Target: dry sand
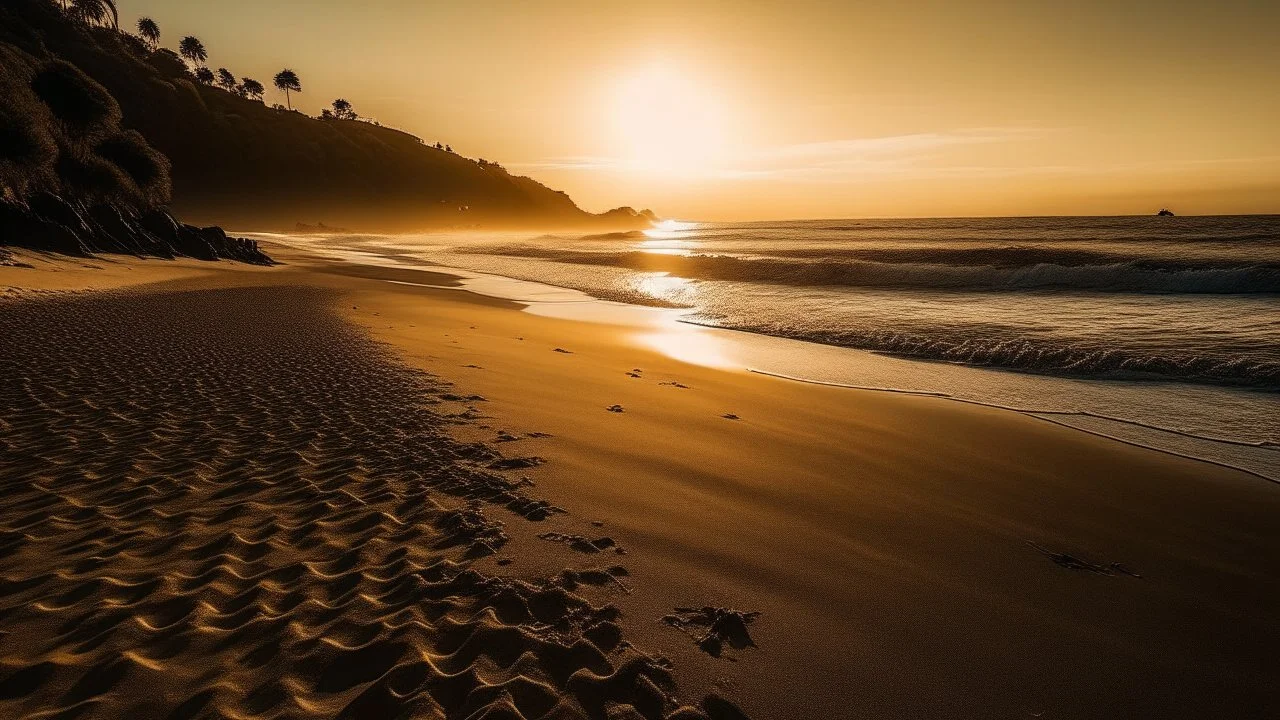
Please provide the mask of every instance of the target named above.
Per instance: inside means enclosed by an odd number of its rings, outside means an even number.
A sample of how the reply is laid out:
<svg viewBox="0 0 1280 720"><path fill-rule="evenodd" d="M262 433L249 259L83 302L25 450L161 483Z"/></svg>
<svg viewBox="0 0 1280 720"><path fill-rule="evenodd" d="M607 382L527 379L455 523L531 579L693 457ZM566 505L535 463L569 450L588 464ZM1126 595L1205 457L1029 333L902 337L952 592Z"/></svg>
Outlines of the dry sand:
<svg viewBox="0 0 1280 720"><path fill-rule="evenodd" d="M223 264L25 259L38 268L0 268L0 287L42 288L0 300L0 452L0 715L90 717L575 717L666 717L713 694L733 701L752 718L1274 717L1279 711L1280 487L1253 476L1088 435L1018 414L939 399L816 386L675 360L635 326L534 317L513 303L425 285L455 284L446 274L310 260L281 250L289 266L265 270ZM711 717L734 715L713 699Z"/></svg>

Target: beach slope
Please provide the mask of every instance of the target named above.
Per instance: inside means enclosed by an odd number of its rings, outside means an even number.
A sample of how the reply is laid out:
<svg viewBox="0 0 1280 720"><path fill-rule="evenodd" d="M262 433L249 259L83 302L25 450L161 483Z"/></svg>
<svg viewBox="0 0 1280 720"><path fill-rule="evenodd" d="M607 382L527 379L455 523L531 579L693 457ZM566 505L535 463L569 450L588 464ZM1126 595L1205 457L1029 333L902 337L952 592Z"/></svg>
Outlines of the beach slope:
<svg viewBox="0 0 1280 720"><path fill-rule="evenodd" d="M289 265L266 269L128 260L83 267L0 268L0 286L46 288L4 301L5 344L4 452L22 461L4 472L0 706L17 715L79 707L86 717L222 714L233 716L467 717L481 707L499 717L660 717L680 712L735 717L724 697L753 717L1270 717L1280 708L1276 671L1280 488L1256 476L1104 439L1016 413L932 398L802 384L690 357L695 345L712 357L719 330L670 338L603 316L596 323L537 316L513 302L471 294L440 268L357 266L274 249ZM132 289L55 294L91 283Z"/></svg>

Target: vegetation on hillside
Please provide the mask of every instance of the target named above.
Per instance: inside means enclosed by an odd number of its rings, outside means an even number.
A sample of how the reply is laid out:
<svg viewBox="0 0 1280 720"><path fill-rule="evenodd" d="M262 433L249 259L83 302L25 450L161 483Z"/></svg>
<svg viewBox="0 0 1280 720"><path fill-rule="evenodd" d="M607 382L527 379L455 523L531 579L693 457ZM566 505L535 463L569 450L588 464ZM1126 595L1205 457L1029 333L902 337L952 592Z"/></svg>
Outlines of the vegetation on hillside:
<svg viewBox="0 0 1280 720"><path fill-rule="evenodd" d="M135 208L154 207L170 201L169 160L148 144L141 134L121 127L122 110L110 93L75 66L59 59L40 60L10 46L0 46L0 171L0 198L17 201L37 193L49 193L100 203L110 203Z"/></svg>
<svg viewBox="0 0 1280 720"><path fill-rule="evenodd" d="M249 77L236 78L231 69L212 70L207 63L215 52L193 35L179 39L178 52L162 47L161 25L148 17L137 22L137 35L120 32L111 0L79 0L64 7L53 0L6 0L0 7L0 48L35 62L3 63L9 85L29 83L27 76L10 71L10 67L36 67L58 60L78 70L115 101L115 116L135 147L151 147L169 161L173 208L187 217L254 228L292 228L298 221L319 222L356 229L402 230L438 226L643 226L650 217L625 209L598 216L583 212L565 195L528 178L511 175L500 164L464 158L442 143L428 144L416 136L365 121L344 98L319 120L290 110L292 94L302 91L300 74L286 69L275 74L271 83L285 94L285 107L270 108L262 102L266 87ZM6 126L27 127L33 120L15 103L5 103ZM36 147L27 163L44 156ZM5 100L21 93L4 89Z"/></svg>

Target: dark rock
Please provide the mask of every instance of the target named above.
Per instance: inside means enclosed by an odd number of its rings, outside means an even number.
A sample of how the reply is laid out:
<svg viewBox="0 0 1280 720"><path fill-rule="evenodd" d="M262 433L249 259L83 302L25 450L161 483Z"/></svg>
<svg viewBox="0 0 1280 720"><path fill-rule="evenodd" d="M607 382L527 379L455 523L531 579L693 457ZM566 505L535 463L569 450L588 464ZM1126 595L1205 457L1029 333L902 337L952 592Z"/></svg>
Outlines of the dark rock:
<svg viewBox="0 0 1280 720"><path fill-rule="evenodd" d="M156 210L144 214L138 218L138 224L144 229L153 235L161 242L172 248L179 242L178 229L178 223L166 211Z"/></svg>
<svg viewBox="0 0 1280 720"><path fill-rule="evenodd" d="M27 205L30 211L43 220L58 224L79 234L88 234L88 228L83 218L74 206L57 195L41 192L28 198Z"/></svg>
<svg viewBox="0 0 1280 720"><path fill-rule="evenodd" d="M219 227L198 228L180 223L164 210L155 210L138 215L129 210L107 204L83 207L48 193L38 193L24 203L0 202L0 244L83 257L95 252L118 253L169 258L180 255L204 260L233 259L248 263L270 265L273 261L260 250L256 241L230 237Z"/></svg>
<svg viewBox="0 0 1280 720"><path fill-rule="evenodd" d="M90 254L78 234L72 229L58 223L39 217L26 208L7 203L0 202L0 245L7 245L82 257Z"/></svg>

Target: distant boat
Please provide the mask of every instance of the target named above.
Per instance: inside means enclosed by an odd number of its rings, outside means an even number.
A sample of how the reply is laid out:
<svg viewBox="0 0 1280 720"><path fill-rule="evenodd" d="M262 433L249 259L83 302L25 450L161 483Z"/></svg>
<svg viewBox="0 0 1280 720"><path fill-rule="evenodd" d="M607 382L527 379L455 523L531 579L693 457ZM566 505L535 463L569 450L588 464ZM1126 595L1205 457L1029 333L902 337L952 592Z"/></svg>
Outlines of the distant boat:
<svg viewBox="0 0 1280 720"><path fill-rule="evenodd" d="M1176 215L1173 212L1167 209L1161 208L1157 214L1157 216L1165 216L1172 217Z"/></svg>

